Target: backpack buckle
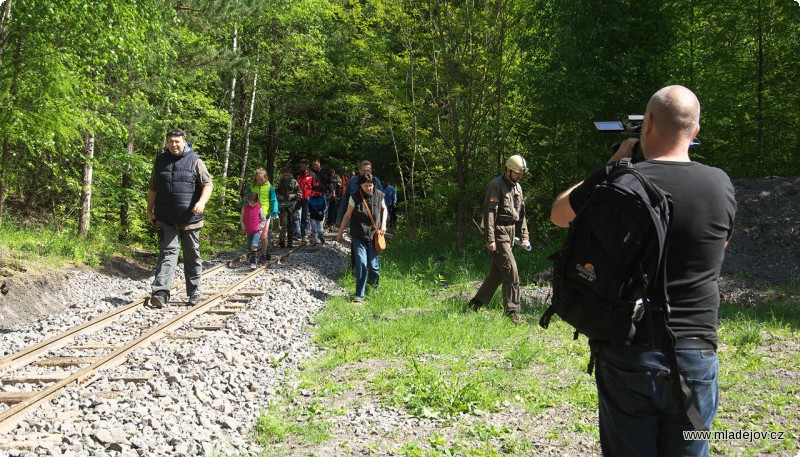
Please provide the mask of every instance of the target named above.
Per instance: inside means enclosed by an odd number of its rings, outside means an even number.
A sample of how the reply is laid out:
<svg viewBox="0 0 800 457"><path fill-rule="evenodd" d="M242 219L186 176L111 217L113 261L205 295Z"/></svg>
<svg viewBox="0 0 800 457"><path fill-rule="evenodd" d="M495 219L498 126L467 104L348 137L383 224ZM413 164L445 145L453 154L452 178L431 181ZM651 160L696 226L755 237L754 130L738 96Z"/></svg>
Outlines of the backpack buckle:
<svg viewBox="0 0 800 457"><path fill-rule="evenodd" d="M646 304L644 299L640 298L635 303L632 313L632 321L637 323L640 322L645 312Z"/></svg>

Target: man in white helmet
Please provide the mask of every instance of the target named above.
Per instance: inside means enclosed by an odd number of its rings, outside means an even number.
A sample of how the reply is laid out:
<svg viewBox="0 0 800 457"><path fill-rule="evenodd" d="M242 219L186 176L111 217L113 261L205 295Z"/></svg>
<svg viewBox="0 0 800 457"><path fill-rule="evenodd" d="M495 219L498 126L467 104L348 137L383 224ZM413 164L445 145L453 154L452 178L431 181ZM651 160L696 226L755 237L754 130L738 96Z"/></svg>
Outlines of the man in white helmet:
<svg viewBox="0 0 800 457"><path fill-rule="evenodd" d="M497 288L502 284L504 313L516 324L523 321L520 315L520 286L517 266L512 250L515 238L520 238L523 248L530 247L529 236L525 214L525 205L522 191L519 181L527 170L526 161L519 155L513 155L507 160L504 173L493 180L486 186L484 205L485 246L491 253L491 266L490 271L474 297L470 300L469 305L472 310L477 312L482 306L490 302Z"/></svg>

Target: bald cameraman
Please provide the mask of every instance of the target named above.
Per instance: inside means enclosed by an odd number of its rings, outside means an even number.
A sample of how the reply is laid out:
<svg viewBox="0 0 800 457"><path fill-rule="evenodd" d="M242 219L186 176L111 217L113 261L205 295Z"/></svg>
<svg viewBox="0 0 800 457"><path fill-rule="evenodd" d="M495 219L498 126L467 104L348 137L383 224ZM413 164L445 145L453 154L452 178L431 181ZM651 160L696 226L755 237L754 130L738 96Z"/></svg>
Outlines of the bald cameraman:
<svg viewBox="0 0 800 457"><path fill-rule="evenodd" d="M671 306L669 327L676 334L678 365L690 388L701 418L709 431L719 405L717 343L719 296L718 280L726 246L732 234L736 207L733 188L729 178L723 171L691 160L687 151L699 130L700 104L694 93L685 87L676 85L663 88L654 94L648 103L641 135L641 145L645 160L636 164L636 168L645 174L659 187L672 195L674 206L667 256L667 290ZM685 441L682 431L694 429L672 396L669 362L661 348L663 335L647 332L653 326L641 325L632 345L619 347L592 345L596 363L601 448L604 456L656 455L671 456L676 455L709 456L708 440ZM553 204L550 218L556 226L567 227L593 190L606 176L604 167L593 172L582 182L562 193ZM638 140L625 140L608 163L631 156L633 147Z"/></svg>

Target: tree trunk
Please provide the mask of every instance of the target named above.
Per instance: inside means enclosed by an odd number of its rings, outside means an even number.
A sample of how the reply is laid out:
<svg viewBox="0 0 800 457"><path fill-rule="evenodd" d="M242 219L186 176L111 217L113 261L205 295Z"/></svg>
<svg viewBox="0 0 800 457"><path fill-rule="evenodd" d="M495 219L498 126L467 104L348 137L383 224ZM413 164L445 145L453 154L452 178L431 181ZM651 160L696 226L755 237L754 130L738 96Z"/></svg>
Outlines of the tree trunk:
<svg viewBox="0 0 800 457"><path fill-rule="evenodd" d="M270 100L268 103L268 117L269 121L267 125L267 137L265 155L265 159L267 167L267 173L275 179L275 161L277 153L277 124L275 117L276 106L274 101Z"/></svg>
<svg viewBox="0 0 800 457"><path fill-rule="evenodd" d="M236 73L234 69L231 81L229 108L229 120L226 135L226 143L224 153L221 177L222 184L221 197L222 208L225 207L226 196L227 178L229 163L234 114L236 81ZM232 44L233 54L235 57L237 50L238 29L234 28Z"/></svg>
<svg viewBox="0 0 800 457"><path fill-rule="evenodd" d="M90 228L91 200L92 188L93 160L94 156L95 138L94 134L88 132L84 134L84 157L85 157L81 198L80 218L79 223L78 236L82 238L88 235Z"/></svg>
<svg viewBox="0 0 800 457"><path fill-rule="evenodd" d="M123 166L122 177L122 181L123 197L120 203L120 221L121 231L119 235L119 240L124 241L127 239L130 231L130 203L128 199L130 194L129 190L133 187L132 168L130 157L132 157L134 151L133 132L133 125L131 121L128 126L128 140L126 144L126 154L127 152L126 162Z"/></svg>
<svg viewBox="0 0 800 457"><path fill-rule="evenodd" d="M240 180L241 178L241 184L242 196L244 196L244 191L247 187L246 177L249 152L249 138L254 112L254 107L256 96L258 74L257 71L254 75L249 111L249 114L245 122L243 154Z"/></svg>
<svg viewBox="0 0 800 457"><path fill-rule="evenodd" d="M0 219L4 218L3 217L5 208L4 203L6 191L7 180L7 176L8 158L10 154L10 148L7 134L4 138L2 148L2 158L1 162L2 169L0 172Z"/></svg>
<svg viewBox="0 0 800 457"><path fill-rule="evenodd" d="M7 38L8 32L8 27L10 23L12 18L11 14L12 0L5 0L5 4L2 4L3 9L2 16L0 19L0 49L5 49L5 43ZM0 55L3 55L2 51L0 51Z"/></svg>
<svg viewBox="0 0 800 457"><path fill-rule="evenodd" d="M2 154L2 171L0 174L0 218L3 217L5 208L4 203L6 195L7 185L7 175L8 163L11 156L11 146L7 132L3 137ZM22 45L22 39L18 38L15 45L13 65L14 69L9 90L9 99L14 100L17 96L19 76L21 69L22 53L21 49ZM2 21L2 43L0 43L0 64L4 61L7 26L11 19L11 0L7 0L4 11ZM3 124L10 124L9 109L6 113L7 118Z"/></svg>

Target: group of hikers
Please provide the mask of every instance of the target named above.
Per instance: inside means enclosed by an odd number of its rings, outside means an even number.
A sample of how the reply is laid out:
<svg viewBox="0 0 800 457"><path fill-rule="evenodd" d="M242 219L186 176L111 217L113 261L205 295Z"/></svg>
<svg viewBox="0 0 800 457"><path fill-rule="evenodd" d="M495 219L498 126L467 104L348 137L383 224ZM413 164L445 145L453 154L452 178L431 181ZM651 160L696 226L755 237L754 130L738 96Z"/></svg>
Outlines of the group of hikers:
<svg viewBox="0 0 800 457"><path fill-rule="evenodd" d="M630 168L636 147L644 153L635 169L640 181L662 189L668 196L670 243L661 248L664 260L658 263L665 282L654 287L656 307L649 309L639 330L622 346L589 339L597 382L600 442L603 455L709 455L709 439L686 438L683 431L710 430L719 404L717 347L718 343L719 274L726 247L732 235L736 206L731 179L721 170L691 160L688 150L700 128L700 104L694 92L682 86L667 86L655 93L648 103L640 138L624 141L605 166L599 168L555 198L550 216L554 225L574 229L584 209L593 205L597 189L619 176L618 170ZM365 160L349 180L332 169L322 173L320 161L301 160L296 170L284 168L280 180L273 186L263 168L256 171L242 210L241 223L247 236L252 267L269 258L268 234L271 220L280 223L279 247L293 246L294 240L322 244L325 225L336 227L336 240L342 242L345 228L349 227L356 288L353 302L364 300L367 283L376 291L380 280L378 257L380 239L393 219L397 199L393 187L372 175L372 164ZM211 179L203 163L188 144L183 131L169 131L164 153L156 159L148 192L148 218L158 229L161 252L148 306L159 308L167 302L180 246L184 248L186 289L190 304L200 303L200 263L198 233L203 223L203 211L211 193ZM520 179L529 171L524 157L515 154L507 160L503 173L488 184L484 199L484 242L492 260L488 275L467 306L477 312L491 301L500 286L505 315L514 323L522 323L519 276L512 249L515 244L531 249ZM571 264L577 275L591 283L604 280L592 263ZM610 226L609 220L596 220L590 227Z"/></svg>
<svg viewBox="0 0 800 457"><path fill-rule="evenodd" d="M349 178L339 174L333 166L323 171L319 158L313 160L301 159L295 171L288 167L283 168L279 181L272 184L263 168L256 169L250 186L244 193L245 202L242 208L240 224L245 233L250 251L250 265L254 268L270 259L269 247L294 247L296 241L314 246L325 243L324 230L337 230L345 215L350 198L359 192L359 179L368 174L372 177L375 189L382 193L388 224L395 223L397 199L396 191L388 180L385 187L377 177L372 176L372 163L366 160L362 161L358 171L353 173ZM278 237L269 238L270 227L278 231Z"/></svg>
<svg viewBox="0 0 800 457"><path fill-rule="evenodd" d="M385 185L372 173L372 163L366 159L362 161L357 172L347 179L331 167L323 172L320 160L302 159L294 172L289 166L283 169L280 179L274 186L264 169L260 168L255 171L251 184L244 194L240 222L248 246L250 267L254 269L270 259L270 225L279 224L278 247L294 247L295 240L315 246L325 242L324 229L332 227L337 233L337 241L341 242L345 226L350 227L351 245L351 258L356 281L355 301L363 300L367 282L376 290L379 282L379 266L375 242L376 236L383 237L389 225L396 223L397 195L388 179ZM148 186L146 217L157 230L159 245L159 257L147 307L161 308L168 304L180 250L184 251L184 270L187 304L196 305L202 301L200 242L199 233L204 224L204 210L213 190L212 178L202 159L197 155L182 130L170 130L166 136L166 145L155 161Z"/></svg>

